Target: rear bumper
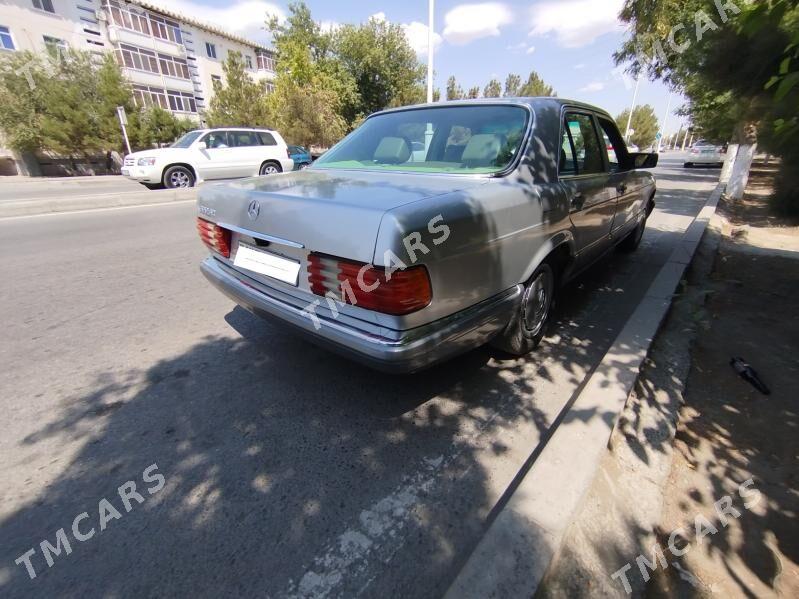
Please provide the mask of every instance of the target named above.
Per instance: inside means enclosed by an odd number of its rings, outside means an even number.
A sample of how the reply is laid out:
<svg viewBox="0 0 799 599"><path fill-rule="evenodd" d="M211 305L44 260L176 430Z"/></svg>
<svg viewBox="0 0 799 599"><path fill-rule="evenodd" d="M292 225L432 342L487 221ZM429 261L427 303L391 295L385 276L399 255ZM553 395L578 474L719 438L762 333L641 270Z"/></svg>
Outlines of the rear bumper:
<svg viewBox="0 0 799 599"><path fill-rule="evenodd" d="M685 161L685 163L696 164L716 164L723 163L725 159L724 156L718 154L704 155L692 155L688 157Z"/></svg>
<svg viewBox="0 0 799 599"><path fill-rule="evenodd" d="M521 286L516 286L465 310L430 324L406 331L392 331L364 321L363 328L356 328L336 319L318 316L316 323L307 311L280 298L280 292L266 287L225 265L210 256L201 264L201 271L212 284L243 308L266 319L287 325L321 346L378 370L397 373L415 372L481 345L505 328L521 297Z"/></svg>

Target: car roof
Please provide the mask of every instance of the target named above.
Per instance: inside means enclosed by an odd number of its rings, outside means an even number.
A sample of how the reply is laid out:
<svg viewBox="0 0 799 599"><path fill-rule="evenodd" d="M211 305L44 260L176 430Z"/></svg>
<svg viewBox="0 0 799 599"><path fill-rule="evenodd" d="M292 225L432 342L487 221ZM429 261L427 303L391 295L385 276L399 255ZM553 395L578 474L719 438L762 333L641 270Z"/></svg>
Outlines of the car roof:
<svg viewBox="0 0 799 599"><path fill-rule="evenodd" d="M450 106L479 105L498 105L502 104L513 105L526 105L531 107L534 112L537 107L561 107L566 106L590 110L611 119L610 114L605 110L596 106L579 101L547 96L537 97L519 97L485 98L457 100L452 100L440 102L426 103L389 109L375 113L372 115L424 108L438 108Z"/></svg>
<svg viewBox="0 0 799 599"><path fill-rule="evenodd" d="M232 130L239 131L251 131L268 132L273 133L276 131L266 128L258 128L241 126L241 127L234 126L232 127L215 127L199 129L195 129L195 131L205 132L218 131L228 131Z"/></svg>

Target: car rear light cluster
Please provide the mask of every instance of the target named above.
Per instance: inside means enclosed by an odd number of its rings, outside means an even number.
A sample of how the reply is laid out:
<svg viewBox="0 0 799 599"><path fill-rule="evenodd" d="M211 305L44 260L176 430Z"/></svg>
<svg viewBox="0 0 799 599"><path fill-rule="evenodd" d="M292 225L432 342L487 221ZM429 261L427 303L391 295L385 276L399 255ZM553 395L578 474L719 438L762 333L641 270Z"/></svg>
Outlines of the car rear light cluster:
<svg viewBox="0 0 799 599"><path fill-rule="evenodd" d="M201 239L211 250L216 252L227 258L230 258L231 244L231 231L223 228L214 223L198 217L197 220L197 228Z"/></svg>
<svg viewBox="0 0 799 599"><path fill-rule="evenodd" d="M383 268L359 262L312 253L308 260L308 279L312 292L317 295L324 296L331 292L337 300L370 310L393 315L402 315L417 311L427 306L433 297L427 269L423 266L415 266L389 273Z"/></svg>

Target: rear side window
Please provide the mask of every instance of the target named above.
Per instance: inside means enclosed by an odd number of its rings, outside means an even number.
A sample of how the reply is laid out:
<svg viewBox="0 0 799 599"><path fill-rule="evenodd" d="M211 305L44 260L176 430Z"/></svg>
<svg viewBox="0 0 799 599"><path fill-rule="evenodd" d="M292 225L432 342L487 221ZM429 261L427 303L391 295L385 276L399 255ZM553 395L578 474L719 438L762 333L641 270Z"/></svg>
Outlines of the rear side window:
<svg viewBox="0 0 799 599"><path fill-rule="evenodd" d="M265 132L258 132L261 141L261 145L269 146L273 146L278 145L274 137L271 133Z"/></svg>
<svg viewBox="0 0 799 599"><path fill-rule="evenodd" d="M565 161L561 166L561 173L577 175L598 174L605 171L604 161L602 155L604 148L600 143L600 138L594 124L593 118L589 114L577 113L566 113L564 128L564 147L568 138L571 157L565 150L560 154L563 161L565 152ZM572 171L568 172L564 171L564 166Z"/></svg>
<svg viewBox="0 0 799 599"><path fill-rule="evenodd" d="M235 131L227 133L232 147L245 147L261 145L261 144L256 132L244 131Z"/></svg>

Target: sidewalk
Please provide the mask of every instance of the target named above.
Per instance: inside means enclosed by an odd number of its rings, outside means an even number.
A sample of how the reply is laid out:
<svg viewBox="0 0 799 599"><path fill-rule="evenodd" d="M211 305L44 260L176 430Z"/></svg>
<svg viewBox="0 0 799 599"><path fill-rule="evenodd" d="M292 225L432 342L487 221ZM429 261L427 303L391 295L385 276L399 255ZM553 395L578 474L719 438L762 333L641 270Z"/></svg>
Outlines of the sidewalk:
<svg viewBox="0 0 799 599"><path fill-rule="evenodd" d="M696 596L799 596L799 474L797 470L799 415L796 392L799 375L799 319L796 312L799 283L799 228L768 216L769 169L755 169L744 202L731 206L723 200L666 322L656 340L614 434L597 476L537 596L677 597ZM773 392L765 397L740 378L728 363L734 355L749 361ZM751 479L744 491L738 486Z"/></svg>

